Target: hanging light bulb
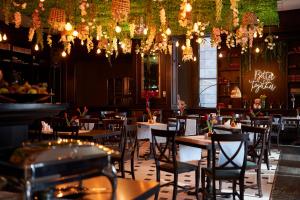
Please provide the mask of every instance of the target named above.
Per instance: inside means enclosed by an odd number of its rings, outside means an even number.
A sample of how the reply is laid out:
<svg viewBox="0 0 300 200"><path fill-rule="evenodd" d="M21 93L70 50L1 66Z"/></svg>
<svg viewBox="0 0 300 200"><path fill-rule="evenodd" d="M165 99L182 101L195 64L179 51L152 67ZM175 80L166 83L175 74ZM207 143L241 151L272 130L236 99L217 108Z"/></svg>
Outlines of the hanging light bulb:
<svg viewBox="0 0 300 200"><path fill-rule="evenodd" d="M115 29L116 33L120 33L122 29L121 28L119 25L116 25Z"/></svg>
<svg viewBox="0 0 300 200"><path fill-rule="evenodd" d="M67 55L65 51L64 51L61 53L62 57L66 57Z"/></svg>
<svg viewBox="0 0 300 200"><path fill-rule="evenodd" d="M194 32L198 32L199 30L198 23L194 23L194 24L193 28Z"/></svg>
<svg viewBox="0 0 300 200"><path fill-rule="evenodd" d="M199 44L201 44L203 40L201 39L203 38L199 38L195 41Z"/></svg>
<svg viewBox="0 0 300 200"><path fill-rule="evenodd" d="M3 41L6 41L7 39L7 37L5 33L3 35Z"/></svg>
<svg viewBox="0 0 300 200"><path fill-rule="evenodd" d="M67 22L65 25L65 30L67 31L71 31L73 27L72 26L70 22Z"/></svg>
<svg viewBox="0 0 300 200"><path fill-rule="evenodd" d="M182 45L181 49L184 50L185 50L186 46L185 48L185 45Z"/></svg>
<svg viewBox="0 0 300 200"><path fill-rule="evenodd" d="M37 43L34 48L35 51L38 51L39 49L39 47Z"/></svg>
<svg viewBox="0 0 300 200"><path fill-rule="evenodd" d="M144 28L143 30L143 34L146 35L147 35L148 31L148 28Z"/></svg>
<svg viewBox="0 0 300 200"><path fill-rule="evenodd" d="M125 49L125 44L123 42L121 45L122 50L123 49Z"/></svg>
<svg viewBox="0 0 300 200"><path fill-rule="evenodd" d="M257 32L255 30L253 37L256 38L257 38Z"/></svg>
<svg viewBox="0 0 300 200"><path fill-rule="evenodd" d="M187 3L185 7L185 11L187 12L191 12L192 8L191 4L189 3Z"/></svg>
<svg viewBox="0 0 300 200"><path fill-rule="evenodd" d="M2 34L0 32L0 43L2 40Z"/></svg>
<svg viewBox="0 0 300 200"><path fill-rule="evenodd" d="M255 50L256 53L259 53L260 51L261 50L257 47Z"/></svg>
<svg viewBox="0 0 300 200"><path fill-rule="evenodd" d="M166 30L166 34L169 35L171 35L171 29L168 27Z"/></svg>
<svg viewBox="0 0 300 200"><path fill-rule="evenodd" d="M224 57L222 56L224 55L220 52L218 56L220 58Z"/></svg>
<svg viewBox="0 0 300 200"><path fill-rule="evenodd" d="M83 46L84 45L84 41L82 39L81 41L81 45Z"/></svg>
<svg viewBox="0 0 300 200"><path fill-rule="evenodd" d="M179 43L180 42L176 41L175 46L178 47L179 47Z"/></svg>
<svg viewBox="0 0 300 200"><path fill-rule="evenodd" d="M193 59L194 62L198 61L197 60L196 56L194 56Z"/></svg>
<svg viewBox="0 0 300 200"><path fill-rule="evenodd" d="M74 37L77 37L78 35L79 34L77 30L74 30L72 34Z"/></svg>
<svg viewBox="0 0 300 200"><path fill-rule="evenodd" d="M96 52L98 54L102 53L100 52L102 51L98 48Z"/></svg>

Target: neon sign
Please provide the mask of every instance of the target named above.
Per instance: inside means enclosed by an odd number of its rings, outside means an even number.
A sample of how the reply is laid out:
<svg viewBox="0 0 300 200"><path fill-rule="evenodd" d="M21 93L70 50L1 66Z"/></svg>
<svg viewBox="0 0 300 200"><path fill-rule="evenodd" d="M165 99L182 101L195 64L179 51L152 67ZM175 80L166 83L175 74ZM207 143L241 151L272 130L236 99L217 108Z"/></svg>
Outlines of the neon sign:
<svg viewBox="0 0 300 200"><path fill-rule="evenodd" d="M261 90L269 90L273 91L277 88L276 87L273 82L275 78L275 76L273 72L267 71L255 70L254 76L253 80L249 80L249 83L251 83L251 93L253 90L256 94L257 93Z"/></svg>

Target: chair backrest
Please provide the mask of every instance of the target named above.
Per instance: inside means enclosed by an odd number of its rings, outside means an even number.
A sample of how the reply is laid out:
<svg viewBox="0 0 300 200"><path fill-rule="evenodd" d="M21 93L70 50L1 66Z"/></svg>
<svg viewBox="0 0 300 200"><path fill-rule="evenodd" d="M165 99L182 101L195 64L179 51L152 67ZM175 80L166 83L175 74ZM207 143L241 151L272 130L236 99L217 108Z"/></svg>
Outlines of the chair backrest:
<svg viewBox="0 0 300 200"><path fill-rule="evenodd" d="M251 156L252 160L256 162L256 164L260 167L266 146L266 142L268 134L268 129L263 127L259 127L244 125L242 125L242 133L245 134L249 134L250 142L249 140L248 151L248 155Z"/></svg>
<svg viewBox="0 0 300 200"><path fill-rule="evenodd" d="M222 126L214 126L213 128L213 132L217 134L237 134L241 133L241 130L236 128L229 128Z"/></svg>
<svg viewBox="0 0 300 200"><path fill-rule="evenodd" d="M269 142L271 138L270 134L271 135L272 120L272 116L266 116L264 117L257 117L251 118L251 125L257 127L262 127L267 129L266 136L266 140L264 141Z"/></svg>
<svg viewBox="0 0 300 200"><path fill-rule="evenodd" d="M214 174L216 170L231 170L235 169L237 170L241 170L241 173L244 173L246 165L247 160L248 140L248 135L246 134L212 134L211 138L212 142L213 168L213 172ZM219 148L220 154L218 163L217 164L216 152Z"/></svg>
<svg viewBox="0 0 300 200"><path fill-rule="evenodd" d="M102 120L104 129L109 130L116 130L123 131L125 128L125 120L119 119L104 119Z"/></svg>
<svg viewBox="0 0 300 200"><path fill-rule="evenodd" d="M280 114L273 114L272 117L272 122L276 124L279 124L280 125L282 121L282 115Z"/></svg>
<svg viewBox="0 0 300 200"><path fill-rule="evenodd" d="M89 118L81 117L83 118L79 118L79 126L84 129L87 130L89 130L90 126L89 124L93 124L92 128L90 129L94 129L96 123L96 126L99 122L99 118L93 117L94 118Z"/></svg>
<svg viewBox="0 0 300 200"><path fill-rule="evenodd" d="M152 148L156 165L156 166L160 166L160 162L173 164L174 167L177 167L176 154L176 147L175 143L176 131L162 130L155 129L151 129L152 137ZM163 141L164 145L160 145Z"/></svg>
<svg viewBox="0 0 300 200"><path fill-rule="evenodd" d="M177 119L175 118L168 118L167 123L167 130L173 131L177 131L178 129Z"/></svg>
<svg viewBox="0 0 300 200"><path fill-rule="evenodd" d="M79 127L80 126L72 126L74 125L68 126L65 118L55 117L54 116L51 120L51 126L53 129L53 136L55 140L58 136L58 133L61 132L69 132L71 133L70 137L76 139L78 137Z"/></svg>
<svg viewBox="0 0 300 200"><path fill-rule="evenodd" d="M176 115L177 125L177 135L181 136L185 135L186 127L187 123L187 119L188 117L184 115L183 116L179 115L177 117Z"/></svg>
<svg viewBox="0 0 300 200"><path fill-rule="evenodd" d="M124 151L132 156L134 156L134 153L137 146L137 124L131 124L129 125L125 125L126 134L125 136L125 140Z"/></svg>

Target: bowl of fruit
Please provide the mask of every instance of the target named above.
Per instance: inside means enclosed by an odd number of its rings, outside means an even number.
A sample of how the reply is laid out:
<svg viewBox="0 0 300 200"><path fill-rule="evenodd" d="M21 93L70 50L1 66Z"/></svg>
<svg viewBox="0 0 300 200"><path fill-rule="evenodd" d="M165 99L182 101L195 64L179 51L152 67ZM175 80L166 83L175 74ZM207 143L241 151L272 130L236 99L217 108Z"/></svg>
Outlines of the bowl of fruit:
<svg viewBox="0 0 300 200"><path fill-rule="evenodd" d="M1 87L0 90L0 102L20 103L39 102L45 102L52 94L48 93L47 88L48 87L47 83L41 83L34 85L32 85L27 82L24 82L26 83L19 85L21 84L16 83L6 86Z"/></svg>

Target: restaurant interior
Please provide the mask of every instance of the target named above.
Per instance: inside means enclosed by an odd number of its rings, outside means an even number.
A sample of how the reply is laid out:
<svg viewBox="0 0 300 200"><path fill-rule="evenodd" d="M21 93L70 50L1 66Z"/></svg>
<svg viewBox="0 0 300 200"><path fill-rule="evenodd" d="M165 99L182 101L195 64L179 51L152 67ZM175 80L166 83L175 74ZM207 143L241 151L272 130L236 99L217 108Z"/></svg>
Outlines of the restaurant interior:
<svg viewBox="0 0 300 200"><path fill-rule="evenodd" d="M296 0L68 0L1 0L0 5L0 200L31 199L133 199L137 200L152 199L168 200L215 199L275 200L300 198L300 192L298 188L300 163L300 31L300 1Z"/></svg>

